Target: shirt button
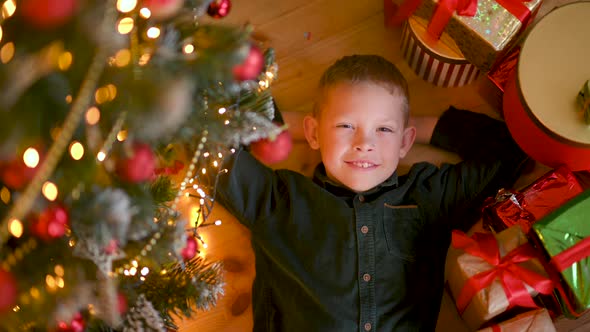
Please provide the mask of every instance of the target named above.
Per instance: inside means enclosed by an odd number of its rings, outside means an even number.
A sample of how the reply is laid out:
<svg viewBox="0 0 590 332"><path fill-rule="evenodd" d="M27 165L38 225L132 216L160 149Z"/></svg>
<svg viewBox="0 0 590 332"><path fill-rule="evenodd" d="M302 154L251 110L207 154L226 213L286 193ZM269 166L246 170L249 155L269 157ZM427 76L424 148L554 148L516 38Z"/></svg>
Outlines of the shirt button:
<svg viewBox="0 0 590 332"><path fill-rule="evenodd" d="M361 227L361 231L363 234L367 234L369 230L368 226L364 225L366 226L363 226Z"/></svg>
<svg viewBox="0 0 590 332"><path fill-rule="evenodd" d="M370 274L365 274L363 276L363 280L366 282L368 282L372 279L371 278Z"/></svg>
<svg viewBox="0 0 590 332"><path fill-rule="evenodd" d="M360 195L359 194L358 198L360 202L364 202L365 200L364 196Z"/></svg>
<svg viewBox="0 0 590 332"><path fill-rule="evenodd" d="M373 328L372 327L371 323L365 323L364 326L365 331L369 331Z"/></svg>

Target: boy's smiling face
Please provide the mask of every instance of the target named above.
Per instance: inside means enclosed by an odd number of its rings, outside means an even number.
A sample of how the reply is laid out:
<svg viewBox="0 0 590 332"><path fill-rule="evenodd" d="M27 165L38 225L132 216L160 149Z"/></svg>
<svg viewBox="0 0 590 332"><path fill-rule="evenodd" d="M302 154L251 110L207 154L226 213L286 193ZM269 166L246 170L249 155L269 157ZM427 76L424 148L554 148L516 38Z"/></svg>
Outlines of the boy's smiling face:
<svg viewBox="0 0 590 332"><path fill-rule="evenodd" d="M307 140L312 148L320 150L322 160L329 178L334 181L356 192L366 191L378 185L390 177L397 168L400 159L406 155L415 140L415 128L405 126L405 117L402 110L404 101L402 96L393 94L380 85L370 82L353 83L341 83L327 89L317 118L309 116L304 119L304 126Z"/></svg>

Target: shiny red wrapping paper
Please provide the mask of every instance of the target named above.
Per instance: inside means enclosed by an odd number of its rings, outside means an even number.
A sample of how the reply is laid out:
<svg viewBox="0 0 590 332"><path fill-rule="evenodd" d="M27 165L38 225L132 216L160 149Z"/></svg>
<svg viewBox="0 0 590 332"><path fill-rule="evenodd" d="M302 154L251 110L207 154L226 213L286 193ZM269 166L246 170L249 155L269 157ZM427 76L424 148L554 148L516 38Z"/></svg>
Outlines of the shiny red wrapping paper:
<svg viewBox="0 0 590 332"><path fill-rule="evenodd" d="M503 116L503 100L504 88L508 80L509 76L516 67L520 50L518 45L508 52L506 56L499 60L486 75L486 78L478 81L478 92L499 114Z"/></svg>
<svg viewBox="0 0 590 332"><path fill-rule="evenodd" d="M570 170L565 167L559 167L547 173L530 185L521 191L517 191L501 190L496 197L487 199L484 205L483 214L483 222L484 228L488 228L496 231L500 231L514 225L520 225L526 234L534 223L571 199L581 193L583 189L575 175Z"/></svg>
<svg viewBox="0 0 590 332"><path fill-rule="evenodd" d="M517 46L510 51L500 62L496 63L487 75L488 79L497 87L499 91L504 92L504 88L511 72L515 69L518 58L520 51L520 47Z"/></svg>

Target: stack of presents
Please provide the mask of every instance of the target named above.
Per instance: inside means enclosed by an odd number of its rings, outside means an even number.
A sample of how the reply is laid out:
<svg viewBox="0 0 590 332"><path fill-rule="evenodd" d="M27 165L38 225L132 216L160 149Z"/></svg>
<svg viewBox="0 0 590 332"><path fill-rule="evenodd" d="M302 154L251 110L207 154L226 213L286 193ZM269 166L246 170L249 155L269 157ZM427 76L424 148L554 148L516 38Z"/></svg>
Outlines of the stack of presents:
<svg viewBox="0 0 590 332"><path fill-rule="evenodd" d="M523 150L540 164L547 166L550 171L524 188L502 190L487 200L482 209L483 221L479 231L454 232L447 262L447 288L464 323L473 331L543 331L590 330L590 171L590 45L590 2L580 1L559 6L542 15L537 15L545 0L384 0L385 24L403 28L401 50L408 64L419 77L437 86L456 87L476 82L486 89L478 89L501 114L515 140Z"/></svg>

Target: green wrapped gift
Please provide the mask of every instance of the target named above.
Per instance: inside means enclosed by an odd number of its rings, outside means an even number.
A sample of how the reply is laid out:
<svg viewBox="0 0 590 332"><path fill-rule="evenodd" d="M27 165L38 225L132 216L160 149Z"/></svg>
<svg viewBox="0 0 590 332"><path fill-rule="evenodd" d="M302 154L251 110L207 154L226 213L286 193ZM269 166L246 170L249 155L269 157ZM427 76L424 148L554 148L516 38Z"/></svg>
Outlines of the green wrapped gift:
<svg viewBox="0 0 590 332"><path fill-rule="evenodd" d="M579 108L580 108L583 113L584 117L586 123L590 125L590 80L587 80L583 85L579 92L577 96L577 103Z"/></svg>
<svg viewBox="0 0 590 332"><path fill-rule="evenodd" d="M590 190L586 190L550 214L533 225L533 237L540 242L551 259L550 264L563 287L564 291L561 295L567 304L566 308L571 314L578 313L590 308Z"/></svg>

